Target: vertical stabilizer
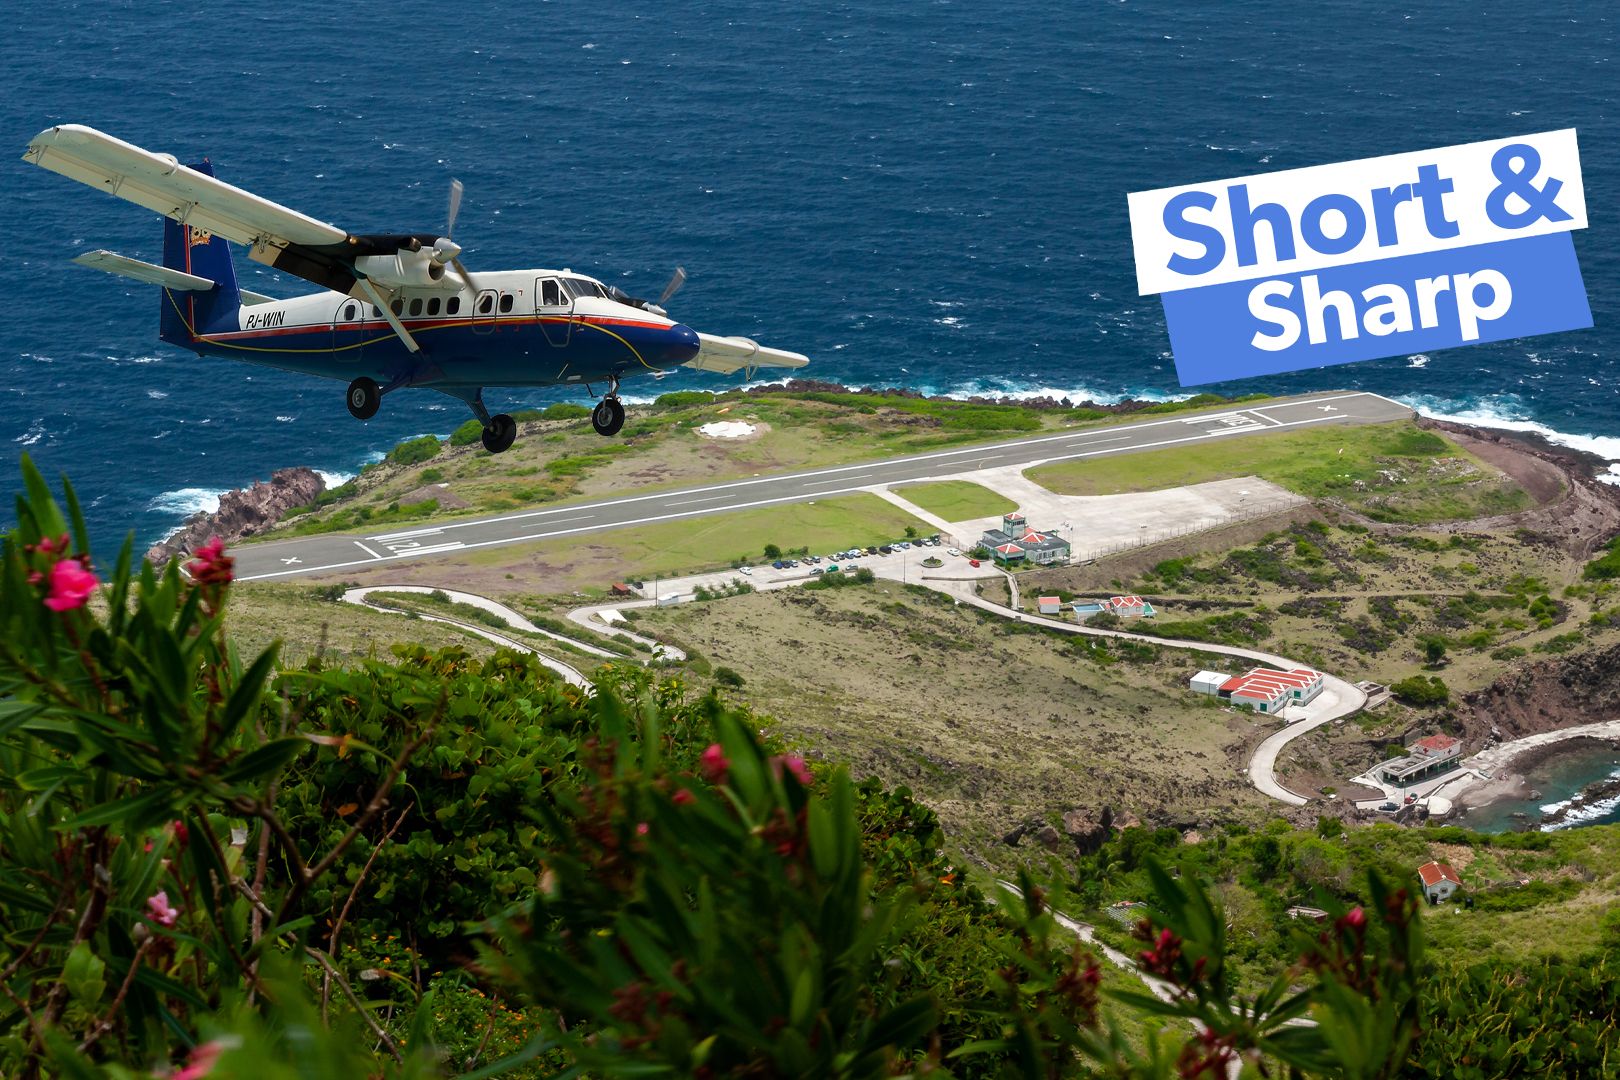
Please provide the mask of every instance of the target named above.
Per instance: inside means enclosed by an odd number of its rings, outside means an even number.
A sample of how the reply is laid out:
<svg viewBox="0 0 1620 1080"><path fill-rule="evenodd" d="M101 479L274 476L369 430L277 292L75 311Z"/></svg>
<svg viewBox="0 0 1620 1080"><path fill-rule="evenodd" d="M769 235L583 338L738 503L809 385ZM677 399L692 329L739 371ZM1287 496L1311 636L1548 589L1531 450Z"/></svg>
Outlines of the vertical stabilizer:
<svg viewBox="0 0 1620 1080"><path fill-rule="evenodd" d="M205 291L180 291L163 289L161 302L160 336L162 340L185 347L194 347L195 335L238 329L238 312L241 302L229 243L224 239L166 218L165 225L163 266L208 279L216 283L213 289ZM191 167L209 176L214 175L211 164L206 160Z"/></svg>

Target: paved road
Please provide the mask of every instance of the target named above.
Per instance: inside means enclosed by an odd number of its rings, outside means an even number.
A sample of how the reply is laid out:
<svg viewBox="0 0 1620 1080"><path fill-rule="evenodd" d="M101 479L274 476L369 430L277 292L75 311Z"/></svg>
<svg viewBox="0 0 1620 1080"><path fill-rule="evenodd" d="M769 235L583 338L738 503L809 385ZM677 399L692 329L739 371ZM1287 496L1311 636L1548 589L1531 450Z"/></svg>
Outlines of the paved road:
<svg viewBox="0 0 1620 1080"><path fill-rule="evenodd" d="M1374 394L1337 392L1280 400L1257 406L1048 435L878 461L698 486L677 491L609 499L369 535L324 535L234 547L238 580L281 579L305 574L349 571L396 561L759 507L809 501L873 487L967 473L980 469L1079 459L1269 433L1322 424L1380 422L1413 416L1411 408Z"/></svg>

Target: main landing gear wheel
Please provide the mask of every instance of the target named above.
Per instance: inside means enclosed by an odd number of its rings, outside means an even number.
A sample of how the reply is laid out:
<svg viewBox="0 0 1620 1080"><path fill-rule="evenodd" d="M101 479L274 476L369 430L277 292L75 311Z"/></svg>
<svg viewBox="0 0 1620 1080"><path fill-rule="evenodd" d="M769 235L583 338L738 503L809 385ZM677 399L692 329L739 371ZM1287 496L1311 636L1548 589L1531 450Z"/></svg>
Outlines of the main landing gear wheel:
<svg viewBox="0 0 1620 1080"><path fill-rule="evenodd" d="M512 447L516 433L516 422L508 414L498 414L491 417L489 425L482 430L482 444L487 451L493 454L501 453Z"/></svg>
<svg viewBox="0 0 1620 1080"><path fill-rule="evenodd" d="M612 436L622 429L626 415L624 407L617 397L609 396L600 400L591 413L591 418L595 431L601 436Z"/></svg>
<svg viewBox="0 0 1620 1080"><path fill-rule="evenodd" d="M367 420L376 415L380 406L381 391L377 383L370 378L362 377L351 382L347 392L347 407L354 417L361 420Z"/></svg>

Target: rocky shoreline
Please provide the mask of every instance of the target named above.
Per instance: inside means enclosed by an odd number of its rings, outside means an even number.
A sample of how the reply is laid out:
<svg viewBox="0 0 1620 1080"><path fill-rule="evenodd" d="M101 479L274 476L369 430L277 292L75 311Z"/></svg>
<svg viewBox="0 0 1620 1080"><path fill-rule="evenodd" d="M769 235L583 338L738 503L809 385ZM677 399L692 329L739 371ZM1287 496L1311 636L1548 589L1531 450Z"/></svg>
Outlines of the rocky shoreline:
<svg viewBox="0 0 1620 1080"><path fill-rule="evenodd" d="M188 518L177 531L147 550L145 557L149 562L161 565L178 556L187 554L216 536L228 543L261 533L276 523L289 509L310 504L326 489L325 480L312 469L303 466L276 470L267 481L258 481L249 488L230 491L221 496L218 509L213 512L199 511Z"/></svg>

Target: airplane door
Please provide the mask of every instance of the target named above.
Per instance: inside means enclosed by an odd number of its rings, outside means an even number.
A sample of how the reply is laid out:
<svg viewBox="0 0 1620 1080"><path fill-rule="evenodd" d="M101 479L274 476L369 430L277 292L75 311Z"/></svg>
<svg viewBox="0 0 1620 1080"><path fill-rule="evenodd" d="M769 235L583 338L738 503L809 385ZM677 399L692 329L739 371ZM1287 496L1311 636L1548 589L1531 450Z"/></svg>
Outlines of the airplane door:
<svg viewBox="0 0 1620 1080"><path fill-rule="evenodd" d="M350 363L360 361L366 333L370 328L366 321L368 307L356 299L348 298L341 302L334 311L332 327L332 347L337 359Z"/></svg>
<svg viewBox="0 0 1620 1080"><path fill-rule="evenodd" d="M491 333L495 330L497 294L497 290L481 290L474 300L473 317L472 323L474 332L484 334Z"/></svg>
<svg viewBox="0 0 1620 1080"><path fill-rule="evenodd" d="M550 344L558 347L567 345L572 331L574 299L558 278L542 278L537 280L535 289L536 313L540 318L544 335Z"/></svg>

